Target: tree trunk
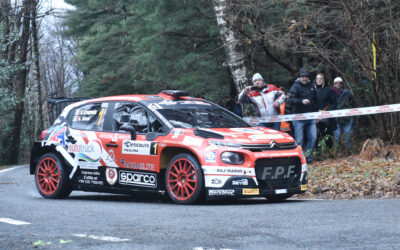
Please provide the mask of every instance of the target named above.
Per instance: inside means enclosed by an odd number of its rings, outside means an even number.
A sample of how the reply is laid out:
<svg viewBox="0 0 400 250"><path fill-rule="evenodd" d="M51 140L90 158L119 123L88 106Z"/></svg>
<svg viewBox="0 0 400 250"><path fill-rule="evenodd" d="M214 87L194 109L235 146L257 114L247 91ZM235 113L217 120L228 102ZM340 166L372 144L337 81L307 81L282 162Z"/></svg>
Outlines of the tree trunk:
<svg viewBox="0 0 400 250"><path fill-rule="evenodd" d="M38 35L38 31L39 33L36 23L38 2L35 0L33 0L32 15L32 31L33 45L34 63L35 67L34 68L34 76L37 87L38 103L37 102L38 108L38 126L35 132L35 138L39 137L41 132L44 128L43 115L43 105L41 84L40 65L39 42Z"/></svg>
<svg viewBox="0 0 400 250"><path fill-rule="evenodd" d="M13 143L12 145L13 149L10 156L11 158L11 163L16 164L18 163L18 158L20 146L20 142L22 124L22 120L24 108L24 100L26 83L27 73L28 72L26 63L27 61L28 48L30 31L30 15L32 4L32 0L24 0L22 6L23 12L23 16L22 29L21 36L18 43L19 45L18 64L23 66L17 74L13 83L13 89L16 96L18 102L15 107L13 133L12 135L13 139Z"/></svg>
<svg viewBox="0 0 400 250"><path fill-rule="evenodd" d="M8 57L8 51L9 45L8 47L9 42L8 40L10 32L10 22L11 8L10 0L0 0L0 30L1 28L3 35L2 33L3 39L2 44L7 46L4 48L6 49L0 50L0 59L7 59Z"/></svg>
<svg viewBox="0 0 400 250"><path fill-rule="evenodd" d="M249 61L247 56L242 42L240 41L238 33L234 31L235 16L233 12L229 1L225 0L213 0L214 9L220 33L224 46L227 59L227 63L229 67L234 82L236 87L237 93L240 93L246 86L250 77L250 73L248 69Z"/></svg>

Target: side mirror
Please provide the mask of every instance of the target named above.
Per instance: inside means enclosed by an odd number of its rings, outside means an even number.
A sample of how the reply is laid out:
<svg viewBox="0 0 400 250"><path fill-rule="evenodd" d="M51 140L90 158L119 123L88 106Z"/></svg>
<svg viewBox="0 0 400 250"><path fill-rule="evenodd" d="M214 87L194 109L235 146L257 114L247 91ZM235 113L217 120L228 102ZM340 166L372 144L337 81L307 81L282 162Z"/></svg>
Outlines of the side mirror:
<svg viewBox="0 0 400 250"><path fill-rule="evenodd" d="M132 125L128 123L123 123L123 124L120 128L120 130L123 130L131 133L131 140L136 140L136 134L135 127Z"/></svg>

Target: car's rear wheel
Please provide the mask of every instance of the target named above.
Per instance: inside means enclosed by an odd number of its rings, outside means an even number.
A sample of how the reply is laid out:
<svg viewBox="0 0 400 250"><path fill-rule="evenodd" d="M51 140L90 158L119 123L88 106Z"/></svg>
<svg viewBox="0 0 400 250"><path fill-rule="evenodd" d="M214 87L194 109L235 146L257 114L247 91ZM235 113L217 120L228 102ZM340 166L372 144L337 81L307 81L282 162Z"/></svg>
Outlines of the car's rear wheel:
<svg viewBox="0 0 400 250"><path fill-rule="evenodd" d="M52 153L45 153L39 160L35 170L35 183L38 190L41 195L46 198L66 198L71 192L71 188L70 184L65 167L62 163L58 156Z"/></svg>
<svg viewBox="0 0 400 250"><path fill-rule="evenodd" d="M269 201L280 202L285 200L291 197L293 195L291 194L284 194L282 195L269 195L265 196Z"/></svg>
<svg viewBox="0 0 400 250"><path fill-rule="evenodd" d="M167 168L165 176L165 183L167 192L172 201L179 204L192 204L198 201L203 197L204 183L204 179L202 171L200 165L196 159L196 158L189 154L185 153L181 153L172 158Z"/></svg>

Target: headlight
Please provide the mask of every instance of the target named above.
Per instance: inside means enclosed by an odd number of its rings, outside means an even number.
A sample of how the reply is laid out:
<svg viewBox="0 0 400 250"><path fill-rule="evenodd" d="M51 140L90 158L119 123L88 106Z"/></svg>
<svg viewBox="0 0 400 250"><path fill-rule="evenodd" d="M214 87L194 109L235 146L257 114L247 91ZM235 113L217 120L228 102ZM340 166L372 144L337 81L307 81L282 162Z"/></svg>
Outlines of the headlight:
<svg viewBox="0 0 400 250"><path fill-rule="evenodd" d="M240 165L244 163L244 157L242 154L233 152L223 152L221 155L221 161L227 164L238 165Z"/></svg>
<svg viewBox="0 0 400 250"><path fill-rule="evenodd" d="M209 144L217 146L225 147L229 147L240 148L241 146L241 144L234 143L230 142L220 141L209 141Z"/></svg>

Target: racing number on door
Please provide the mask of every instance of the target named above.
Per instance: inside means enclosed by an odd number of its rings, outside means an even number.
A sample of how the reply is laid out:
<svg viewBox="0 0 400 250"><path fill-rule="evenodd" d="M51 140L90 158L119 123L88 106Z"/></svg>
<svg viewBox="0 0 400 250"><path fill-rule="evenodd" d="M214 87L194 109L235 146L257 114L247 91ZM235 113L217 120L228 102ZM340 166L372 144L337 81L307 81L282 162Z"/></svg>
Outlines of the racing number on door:
<svg viewBox="0 0 400 250"><path fill-rule="evenodd" d="M97 125L100 126L101 124L102 119L104 114L105 109L103 107L99 114L99 118L98 123Z"/></svg>
<svg viewBox="0 0 400 250"><path fill-rule="evenodd" d="M157 155L158 151L158 143L156 142L152 142L151 144L150 151L150 155Z"/></svg>

